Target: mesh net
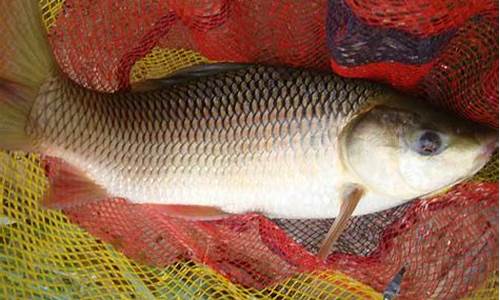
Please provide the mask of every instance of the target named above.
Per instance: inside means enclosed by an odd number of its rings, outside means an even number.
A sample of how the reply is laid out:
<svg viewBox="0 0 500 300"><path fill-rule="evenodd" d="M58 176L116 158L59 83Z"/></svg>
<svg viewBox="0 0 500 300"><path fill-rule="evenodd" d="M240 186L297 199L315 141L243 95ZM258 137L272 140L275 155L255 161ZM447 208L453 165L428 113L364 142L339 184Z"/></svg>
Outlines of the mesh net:
<svg viewBox="0 0 500 300"><path fill-rule="evenodd" d="M15 169L17 176L7 178L0 172L0 191L2 198L0 221L0 292L1 298L140 298L220 298L224 299L257 298L297 299L345 298L356 299L379 298L386 286L401 268L405 268L400 295L401 299L460 299L498 299L498 155L474 178L433 199L417 200L379 213L353 218L326 263L313 256L333 220L271 220L256 214L235 216L223 221L193 222L168 217L158 205L133 205L122 199L113 199L63 212L42 209L38 204L46 186L44 170L36 154L0 152L0 170ZM498 3L493 1L393 1L389 0L367 1L342 0L322 1L129 1L39 0L42 14L54 52L61 67L72 79L87 87L109 92L128 88L131 83L163 76L190 65L214 61L254 62L329 69L344 76L367 78L388 83L397 88L421 95L461 116L497 128L498 121Z"/></svg>

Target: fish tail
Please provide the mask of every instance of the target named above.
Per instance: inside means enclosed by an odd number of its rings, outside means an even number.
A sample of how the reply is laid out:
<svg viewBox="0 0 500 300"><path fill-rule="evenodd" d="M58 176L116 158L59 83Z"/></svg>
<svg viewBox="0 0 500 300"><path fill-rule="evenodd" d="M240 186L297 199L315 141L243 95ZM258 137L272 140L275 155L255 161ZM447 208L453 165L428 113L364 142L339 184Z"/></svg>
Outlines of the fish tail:
<svg viewBox="0 0 500 300"><path fill-rule="evenodd" d="M26 127L31 109L38 94L40 87L46 79L57 73L57 66L53 57L46 35L46 29L42 24L38 0L0 0L0 148L8 150L20 150L29 151L33 150L33 142L26 132Z"/></svg>

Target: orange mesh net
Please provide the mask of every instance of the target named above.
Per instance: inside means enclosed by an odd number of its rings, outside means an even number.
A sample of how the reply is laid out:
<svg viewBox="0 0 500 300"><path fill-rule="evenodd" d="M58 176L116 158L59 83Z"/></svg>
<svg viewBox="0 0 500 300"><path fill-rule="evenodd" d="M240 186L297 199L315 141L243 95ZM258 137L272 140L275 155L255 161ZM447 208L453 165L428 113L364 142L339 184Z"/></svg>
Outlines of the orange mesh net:
<svg viewBox="0 0 500 300"><path fill-rule="evenodd" d="M13 166L19 175L13 182L0 174L0 189L3 201L0 212L0 293L4 298L107 298L246 298L378 298L396 274L404 267L400 299L455 299L464 297L491 299L498 296L498 155L472 180L432 199L415 201L375 214L353 218L326 263L313 256L333 220L271 220L256 214L238 215L223 221L193 222L168 217L159 205L134 205L120 198L61 212L43 210L38 203L45 187L44 173L36 155L0 153L0 164ZM342 0L320 1L131 1L39 0L42 14L59 66L73 79L86 87L109 92L128 88L131 83L163 76L190 65L214 61L252 62L329 69L344 76L367 78L391 84L397 88L424 96L433 102L472 120L498 128L498 3L494 1L393 1L389 0L367 1Z"/></svg>

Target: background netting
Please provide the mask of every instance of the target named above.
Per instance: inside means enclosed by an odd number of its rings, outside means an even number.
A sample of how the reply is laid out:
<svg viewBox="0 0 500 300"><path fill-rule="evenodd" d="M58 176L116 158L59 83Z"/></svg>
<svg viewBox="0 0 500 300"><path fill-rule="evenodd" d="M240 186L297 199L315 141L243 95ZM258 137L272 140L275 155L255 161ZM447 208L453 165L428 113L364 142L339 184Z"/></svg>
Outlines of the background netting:
<svg viewBox="0 0 500 300"><path fill-rule="evenodd" d="M386 285L403 266L406 270L401 287L401 299L498 298L498 155L474 178L429 201L417 200L380 213L353 218L325 264L313 256L333 220L271 220L256 214L235 216L223 221L193 222L168 217L158 205L133 205L122 199L113 199L63 212L43 210L38 204L46 186L45 172L37 154L0 152L0 170L15 168L17 177L9 180L0 172L1 209L0 214L0 298L39 298L62 299L85 298L207 298L237 299L244 298L313 299L324 298L379 299ZM415 0L249 1L138 1L40 0L42 14L55 55L63 71L83 86L109 92L129 88L130 84L144 79L161 77L189 65L217 61L254 62L329 69L344 76L370 78L422 96L464 117L498 128L498 1Z"/></svg>

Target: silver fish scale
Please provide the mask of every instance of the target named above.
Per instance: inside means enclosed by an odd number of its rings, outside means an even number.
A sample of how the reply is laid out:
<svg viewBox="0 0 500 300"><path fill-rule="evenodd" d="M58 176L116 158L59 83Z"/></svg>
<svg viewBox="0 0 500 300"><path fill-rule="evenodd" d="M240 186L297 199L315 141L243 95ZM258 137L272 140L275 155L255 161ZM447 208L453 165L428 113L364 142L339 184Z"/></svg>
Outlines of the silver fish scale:
<svg viewBox="0 0 500 300"><path fill-rule="evenodd" d="M78 155L104 168L117 170L116 174L134 175L135 180L154 181L161 177L156 175L183 173L212 174L237 173L245 168L244 161L266 161L292 155L322 155L324 148L332 145L338 124L348 116L356 113L368 98L375 96L382 91L379 86L363 81L343 79L334 75L279 67L253 66L236 70L168 85L161 89L138 93L127 92L112 94L99 93L84 89L66 79L55 78L45 84L30 117L29 132L47 145L55 146Z"/></svg>

